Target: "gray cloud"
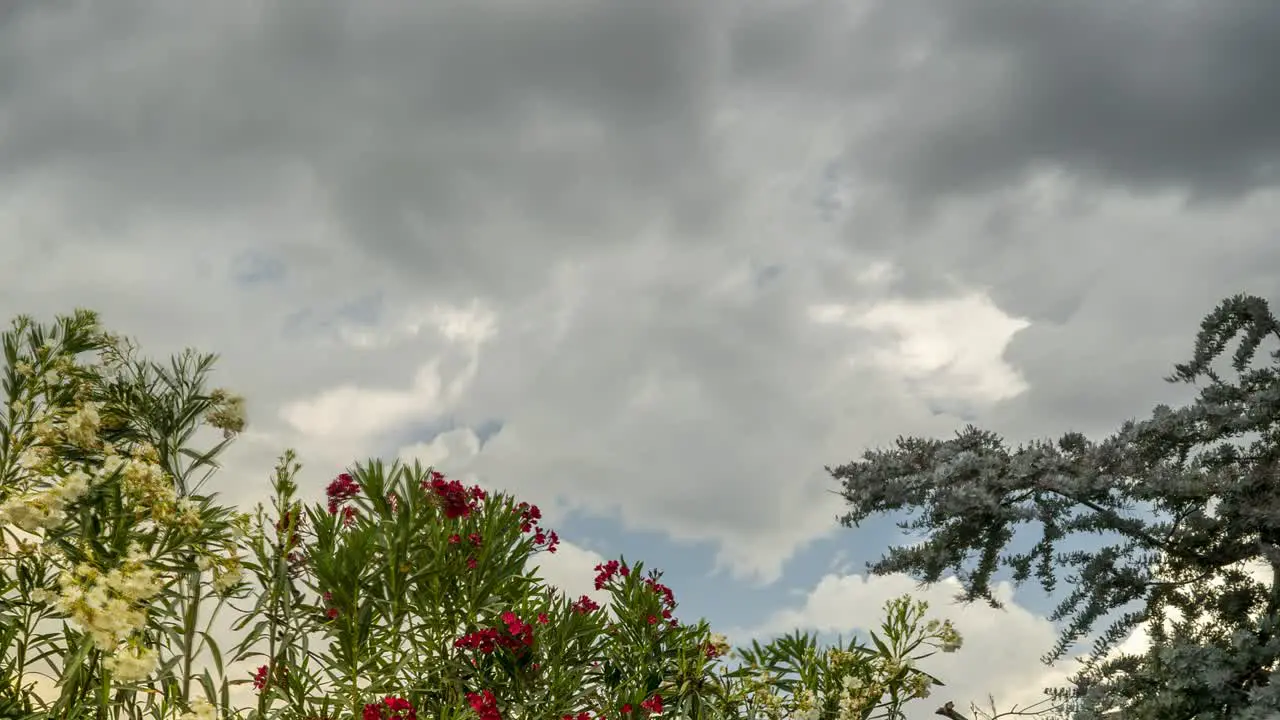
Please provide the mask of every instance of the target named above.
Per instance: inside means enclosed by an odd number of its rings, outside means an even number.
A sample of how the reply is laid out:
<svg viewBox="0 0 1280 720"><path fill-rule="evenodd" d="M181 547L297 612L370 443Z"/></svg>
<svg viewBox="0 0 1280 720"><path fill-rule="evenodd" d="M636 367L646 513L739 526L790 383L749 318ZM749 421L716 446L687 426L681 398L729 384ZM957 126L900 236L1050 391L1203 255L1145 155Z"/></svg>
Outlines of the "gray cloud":
<svg viewBox="0 0 1280 720"><path fill-rule="evenodd" d="M465 388L439 407L397 408L405 423L385 436L312 443L322 466L405 442L407 429L502 421L473 466L501 485L569 496L586 509L719 546L727 563L778 565L799 545L826 531L822 468L899 434L944 433L970 416L1018 432L1106 428L1167 392L1158 382L1214 300L1243 289L1275 287L1280 261L1267 232L1277 224L1274 196L1231 197L1264 181L1270 139L1247 95L1266 62L1244 69L1246 45L1230 42L1229 5L1204 6L1200 15L1035 3L1018 12L979 2L627 3L562 0L532 4L491 2L164 5L139 2L29 4L0 23L0 219L7 261L0 310L52 311L77 302L98 307L157 353L191 343L223 352L226 379L248 392L260 422L254 462L292 440L280 410L324 397L435 398L413 379L433 359ZM925 334L810 321L814 306L839 306L856 315L879 301L944 301L984 290L1005 313L1033 320L1006 352L1031 389L992 408L973 388L1011 374L989 355L965 356L990 316L963 317ZM495 315L497 334L476 352L451 346L422 318L475 303ZM1221 201L1191 206L1156 190L1180 187ZM858 278L877 259L898 272L881 285ZM1051 27L1075 29L1076 43L1049 37Z"/></svg>
<svg viewBox="0 0 1280 720"><path fill-rule="evenodd" d="M1271 80L1280 69L1280 51L1271 40L1280 29L1280 7L1251 0L1220 2L1114 2L1030 3L985 1L933 3L942 27L925 57L899 70L893 95L896 106L854 151L863 170L896 183L922 198L983 192L1020 182L1037 169L1055 166L1090 179L1143 189L1179 188L1206 199L1223 199L1275 184L1280 153L1280 100ZM890 36L891 43L920 37L923 33L913 28L908 37Z"/></svg>
<svg viewBox="0 0 1280 720"><path fill-rule="evenodd" d="M979 418L1017 437L1075 428L1097 433L1184 393L1159 381L1187 353L1200 318L1224 296L1245 290L1267 295L1280 279L1280 247L1274 240L1280 101L1269 80L1280 66L1280 51L1269 40L1280 26L1280 8L1259 2L1092 2L1056 3L903 1L856 4L818 1L780 4L741 19L733 44L736 82L782 92L792 103L823 109L843 126L846 145L833 181L849 189L837 213L851 248L892 260L898 269L891 291L922 300L952 295L958 287L984 287L1003 310L1036 323L1013 339L1006 358L1023 372L1032 389Z"/></svg>
<svg viewBox="0 0 1280 720"><path fill-rule="evenodd" d="M363 249L454 288L536 285L549 257L521 234L546 233L567 247L618 241L657 222L692 231L708 229L727 183L717 173L707 128L717 58L706 11L674 1L615 6L566 0L536 5L463 3L312 3L279 7L240 2L177 11L143 11L150 3L125 3L108 9L84 3L31 11L5 27L0 85L8 98L0 163L10 174L62 168L82 212L109 215L125 203L173 211L226 212L275 192L282 183L315 182L334 221Z"/></svg>

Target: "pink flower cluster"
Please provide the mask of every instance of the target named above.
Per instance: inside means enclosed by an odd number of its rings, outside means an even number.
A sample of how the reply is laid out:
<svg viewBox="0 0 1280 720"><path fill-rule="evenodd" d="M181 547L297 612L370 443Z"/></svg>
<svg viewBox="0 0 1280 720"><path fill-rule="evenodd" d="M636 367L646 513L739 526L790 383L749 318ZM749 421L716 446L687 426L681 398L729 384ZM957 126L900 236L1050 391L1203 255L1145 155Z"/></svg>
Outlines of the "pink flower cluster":
<svg viewBox="0 0 1280 720"><path fill-rule="evenodd" d="M465 518L478 509L479 503L487 497L486 492L477 485L466 489L459 480L446 480L443 474L433 470L429 479L425 480L421 484L422 489L432 491L439 499L446 518L451 519Z"/></svg>
<svg viewBox="0 0 1280 720"><path fill-rule="evenodd" d="M467 696L468 703L476 713L480 720L502 720L501 715L497 707L496 699L491 691L486 689L480 693L469 693Z"/></svg>
<svg viewBox="0 0 1280 720"><path fill-rule="evenodd" d="M386 696L381 703L371 703L364 706L362 714L362 720L416 720L416 711L412 704L402 698L394 696Z"/></svg>
<svg viewBox="0 0 1280 720"><path fill-rule="evenodd" d="M348 500L358 495L361 490L360 486L348 473L343 473L330 483L326 490L328 502L327 509L330 514L337 514L340 508L343 513L344 526L354 523L356 513L355 509L344 505Z"/></svg>
<svg viewBox="0 0 1280 720"><path fill-rule="evenodd" d="M258 668L254 673L253 680L253 686L257 692L261 692L267 688L270 682L270 673L269 666L264 664ZM276 674L282 678L288 673L288 667L279 664L276 668Z"/></svg>
<svg viewBox="0 0 1280 720"><path fill-rule="evenodd" d="M534 643L533 628L531 624L525 622L513 612L507 611L501 616L506 632L498 628L484 628L464 635L455 640L454 646L458 648L474 649L486 654L491 654L498 646L515 651L525 647L531 648ZM545 614L539 614L537 621L541 624L545 624L549 621Z"/></svg>
<svg viewBox="0 0 1280 720"><path fill-rule="evenodd" d="M620 564L618 560L611 560L606 563L599 564L593 569L598 572L594 580L596 590L601 590L616 574L626 578L630 573L630 569L625 565Z"/></svg>
<svg viewBox="0 0 1280 720"><path fill-rule="evenodd" d="M640 706L651 714L658 715L662 713L664 706L662 699L660 695L655 695L640 703ZM587 712L581 712L576 716L569 714L563 715L561 720L591 720L591 715ZM631 704L627 703L622 705L619 709L619 715L624 716L632 714L634 710ZM605 720L605 715L597 713L596 720Z"/></svg>
<svg viewBox="0 0 1280 720"><path fill-rule="evenodd" d="M535 533L534 541L537 546L546 545L546 550L551 553L556 553L560 541L557 534L554 530L549 532L538 526L542 516L539 507L526 502L522 502L513 510L521 515L520 527L521 531L527 534L531 531Z"/></svg>

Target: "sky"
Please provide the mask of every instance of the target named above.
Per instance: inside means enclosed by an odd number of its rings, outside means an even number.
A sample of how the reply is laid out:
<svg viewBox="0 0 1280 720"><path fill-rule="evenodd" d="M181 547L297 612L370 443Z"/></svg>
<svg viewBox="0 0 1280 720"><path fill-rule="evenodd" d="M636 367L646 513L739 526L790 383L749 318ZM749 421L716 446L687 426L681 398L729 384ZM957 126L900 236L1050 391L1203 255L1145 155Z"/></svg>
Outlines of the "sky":
<svg viewBox="0 0 1280 720"><path fill-rule="evenodd" d="M1055 639L1050 599L1031 588L1002 587L1007 609L951 606L954 585L918 590L910 577L866 578L863 564L904 540L889 518L850 530L834 522L842 507L825 470L905 435L944 437L972 422L1017 442L1074 430L1096 437L1188 393L1160 379L1189 356L1198 322L1223 298L1244 291L1274 300L1280 276L1280 98L1273 89L1280 62L1280 5L1256 0L1080 0L1058 3L1005 0L443 0L298 3L17 0L0 5L0 314L52 315L86 305L155 356L192 346L222 355L216 381L247 396L251 426L230 453L213 489L243 506L265 498L274 457L293 446L306 466L300 482L315 497L348 464L367 457L418 458L454 476L536 502L566 543L544 572L571 591L589 584L594 563L623 554L664 570L686 618L704 617L738 643L801 627L832 638L876 626L883 601L909 591L955 621L967 646L927 666L949 684L912 708L916 720L946 700L1023 704L1072 670L1038 663Z"/></svg>

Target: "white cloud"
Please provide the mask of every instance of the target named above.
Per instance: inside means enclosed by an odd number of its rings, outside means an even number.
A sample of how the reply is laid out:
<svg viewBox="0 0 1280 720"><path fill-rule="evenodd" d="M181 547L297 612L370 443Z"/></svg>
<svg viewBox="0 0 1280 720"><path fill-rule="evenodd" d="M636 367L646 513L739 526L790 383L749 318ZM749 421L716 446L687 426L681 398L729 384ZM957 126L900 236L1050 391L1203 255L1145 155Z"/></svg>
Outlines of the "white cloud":
<svg viewBox="0 0 1280 720"><path fill-rule="evenodd" d="M414 444L403 448L397 453L398 457L407 462L420 461L424 466L447 467L451 476L460 477L460 473L466 473L466 469L480 450L480 439L470 427L463 427L450 430L439 434L427 442Z"/></svg>
<svg viewBox="0 0 1280 720"><path fill-rule="evenodd" d="M338 436L370 438L401 425L410 418L439 416L448 410L455 397L446 397L437 361L433 361L419 368L407 390L362 387L355 385L346 385L322 391L311 398L290 403L281 408L281 416L295 431L310 436L329 439Z"/></svg>
<svg viewBox="0 0 1280 720"><path fill-rule="evenodd" d="M869 363L890 374L912 383L921 397L941 401L963 401L990 404L1015 397L1027 389L1027 382L1002 357L1015 333L1030 326L1030 321L1005 314L983 293L970 292L959 296L930 300L883 299L863 307L827 304L812 306L810 316L815 322L842 324L881 333L890 340L890 344L873 348L855 361ZM888 272L881 266L874 266L867 271L874 281Z"/></svg>
<svg viewBox="0 0 1280 720"><path fill-rule="evenodd" d="M469 307L434 306L425 312L402 313L362 331L359 353L395 353L398 348L382 349L418 335L423 326L433 327L442 344L431 359L419 365L406 387L365 385L348 382L282 404L278 414L287 427L277 435L302 451L304 458L341 466L376 451L385 439L419 422L447 417L461 406L479 371L483 345L496 334L496 314L474 303ZM340 328L338 332L349 340L353 336L348 328Z"/></svg>
<svg viewBox="0 0 1280 720"><path fill-rule="evenodd" d="M495 313L481 304L478 300L473 300L469 306L451 306L436 303L425 307L394 308L390 310L391 316L374 326L345 323L339 327L339 334L342 340L353 347L369 350L386 348L407 340L418 337L423 330L429 328L434 329L447 341L476 349L497 332Z"/></svg>

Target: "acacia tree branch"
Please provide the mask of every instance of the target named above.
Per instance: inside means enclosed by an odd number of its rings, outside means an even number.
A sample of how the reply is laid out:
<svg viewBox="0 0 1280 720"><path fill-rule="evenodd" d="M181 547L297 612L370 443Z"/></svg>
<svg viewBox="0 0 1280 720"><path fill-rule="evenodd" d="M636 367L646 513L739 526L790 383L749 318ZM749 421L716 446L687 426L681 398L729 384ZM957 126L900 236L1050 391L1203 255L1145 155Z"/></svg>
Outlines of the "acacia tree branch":
<svg viewBox="0 0 1280 720"><path fill-rule="evenodd" d="M1035 709L1040 705L1050 702L1053 698L1047 698L1020 710L1016 704L1009 710L996 713L993 700L992 709L993 714L987 720L999 720L999 718L1013 717L1038 716L1062 707L1061 703L1051 708ZM970 720L955 709L954 702L949 701L935 711L936 715L944 716L950 720ZM980 712L975 707L974 712Z"/></svg>

